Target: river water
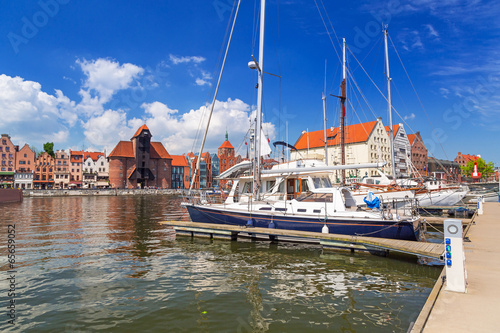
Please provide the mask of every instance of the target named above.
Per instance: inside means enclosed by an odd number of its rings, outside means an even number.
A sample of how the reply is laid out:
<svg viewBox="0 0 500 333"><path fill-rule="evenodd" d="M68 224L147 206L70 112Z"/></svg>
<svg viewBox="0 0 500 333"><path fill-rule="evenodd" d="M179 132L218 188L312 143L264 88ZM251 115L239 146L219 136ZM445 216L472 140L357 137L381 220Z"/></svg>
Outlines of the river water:
<svg viewBox="0 0 500 333"><path fill-rule="evenodd" d="M93 331L118 332L405 332L418 315L442 268L417 265L416 261L381 257L357 253L324 252L317 246L301 244L195 239L175 235L173 230L158 223L179 211L180 199L172 196L140 196L27 198L21 203L0 205L2 219L0 301L0 330L26 332L82 332ZM15 262L8 266L8 225L15 225ZM13 320L7 314L12 314L12 299L15 306Z"/></svg>

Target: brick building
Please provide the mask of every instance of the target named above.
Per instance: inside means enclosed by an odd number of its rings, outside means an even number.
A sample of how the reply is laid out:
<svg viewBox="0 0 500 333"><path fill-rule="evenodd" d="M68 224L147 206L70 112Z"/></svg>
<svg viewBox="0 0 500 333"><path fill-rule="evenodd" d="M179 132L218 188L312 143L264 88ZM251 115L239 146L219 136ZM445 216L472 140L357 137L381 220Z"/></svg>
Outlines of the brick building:
<svg viewBox="0 0 500 333"><path fill-rule="evenodd" d="M151 136L148 126L144 125L139 128L130 141L120 141L108 156L109 166L109 178L110 186L116 188L158 187L161 188L171 188L172 174L172 158L167 151L161 142L151 142Z"/></svg>
<svg viewBox="0 0 500 333"><path fill-rule="evenodd" d="M426 176L428 165L427 167L428 159L428 151L423 142L423 140L419 131L414 134L408 134L408 139L410 143L411 147L411 162L417 171L419 172L420 176ZM412 175L413 178L418 175Z"/></svg>
<svg viewBox="0 0 500 333"><path fill-rule="evenodd" d="M479 157L480 156L465 154L460 153L462 152L458 152L457 156L454 161L460 165L462 167L466 166L469 161L476 161Z"/></svg>
<svg viewBox="0 0 500 333"><path fill-rule="evenodd" d="M217 175L227 170L233 166L241 161L241 156L235 156L235 149L231 144L228 139L228 134L226 131L225 140L222 144L218 149L218 155L217 153L218 161L218 171ZM220 179L219 184L222 189L226 187L226 181Z"/></svg>
<svg viewBox="0 0 500 333"><path fill-rule="evenodd" d="M213 186L212 169L212 157L208 152L202 153L199 168L200 169L196 170L196 164L197 164L198 156L191 152L186 155L189 161L191 177L195 177L193 188L196 189L201 189L210 188ZM197 172L194 175L194 169Z"/></svg>
<svg viewBox="0 0 500 333"><path fill-rule="evenodd" d="M437 159L431 156L428 160L428 176L433 177L437 179L443 180L449 183L454 183L461 182L461 171L458 163L454 161L445 160Z"/></svg>

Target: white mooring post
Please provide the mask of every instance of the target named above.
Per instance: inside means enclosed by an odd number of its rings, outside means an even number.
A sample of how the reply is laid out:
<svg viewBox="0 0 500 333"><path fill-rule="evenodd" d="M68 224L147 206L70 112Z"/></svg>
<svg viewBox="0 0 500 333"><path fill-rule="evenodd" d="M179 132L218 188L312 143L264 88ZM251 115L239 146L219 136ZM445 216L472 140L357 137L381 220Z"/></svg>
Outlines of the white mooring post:
<svg viewBox="0 0 500 333"><path fill-rule="evenodd" d="M444 223L445 253L446 281L446 290L465 293L466 291L466 281L465 258L463 243L463 236L462 221L457 219L446 219Z"/></svg>
<svg viewBox="0 0 500 333"><path fill-rule="evenodd" d="M481 196L479 197L478 198L477 205L477 209L478 215L483 215L483 204L484 200L482 196Z"/></svg>

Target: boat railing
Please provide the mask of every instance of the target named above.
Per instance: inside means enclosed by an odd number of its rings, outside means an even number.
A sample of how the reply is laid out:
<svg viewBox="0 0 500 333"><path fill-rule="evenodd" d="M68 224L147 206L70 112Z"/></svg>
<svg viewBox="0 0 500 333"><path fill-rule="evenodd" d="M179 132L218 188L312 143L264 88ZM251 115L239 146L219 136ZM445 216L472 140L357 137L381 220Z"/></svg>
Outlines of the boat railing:
<svg viewBox="0 0 500 333"><path fill-rule="evenodd" d="M221 204L225 202L225 195L223 192L203 191L197 191L190 194L183 194L183 201L192 204L196 205L217 204Z"/></svg>
<svg viewBox="0 0 500 333"><path fill-rule="evenodd" d="M419 204L418 199L414 198L407 197L403 198L395 198L388 200L384 200L381 196L380 201L380 207L381 213L383 218L387 220L393 220L403 218L414 218L419 216L418 211Z"/></svg>

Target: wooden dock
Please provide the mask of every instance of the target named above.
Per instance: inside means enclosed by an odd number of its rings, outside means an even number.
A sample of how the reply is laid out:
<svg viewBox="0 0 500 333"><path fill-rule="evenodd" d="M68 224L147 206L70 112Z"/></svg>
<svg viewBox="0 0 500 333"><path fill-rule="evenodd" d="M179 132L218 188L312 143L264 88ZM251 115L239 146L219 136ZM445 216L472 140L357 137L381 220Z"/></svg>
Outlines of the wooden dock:
<svg viewBox="0 0 500 333"><path fill-rule="evenodd" d="M224 238L236 241L238 237L265 238L274 241L281 239L303 241L321 244L325 248L332 248L355 251L355 250L381 253L386 254L393 252L401 253L434 259L442 259L442 255L444 251L444 244L399 240L371 237L367 237L299 231L279 229L260 228L254 227L250 228L220 224L212 224L192 222L176 221L164 221L159 223L167 226L171 226L175 229L177 234L187 235L193 237L198 236L212 238Z"/></svg>
<svg viewBox="0 0 500 333"><path fill-rule="evenodd" d="M421 312L411 330L412 333L457 332L499 332L498 322L500 291L498 287L500 280L500 225L499 221L500 211L500 203L486 202L484 206L484 214L476 216L474 224L469 224L467 236L471 241L464 243L465 267L467 274L467 289L465 293L454 292L446 290L446 284L442 278L438 279ZM445 275L445 269L443 269L442 277Z"/></svg>

